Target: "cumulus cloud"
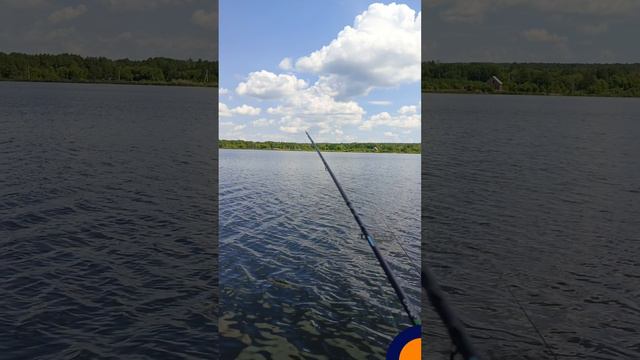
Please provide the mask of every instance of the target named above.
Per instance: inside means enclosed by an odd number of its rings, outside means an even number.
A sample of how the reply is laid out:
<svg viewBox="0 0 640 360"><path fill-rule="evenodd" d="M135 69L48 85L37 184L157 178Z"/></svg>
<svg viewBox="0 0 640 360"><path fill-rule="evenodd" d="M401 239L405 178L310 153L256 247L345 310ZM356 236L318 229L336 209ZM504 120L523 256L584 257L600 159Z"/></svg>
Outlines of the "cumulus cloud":
<svg viewBox="0 0 640 360"><path fill-rule="evenodd" d="M230 108L225 104L219 101L219 117L230 117L234 115L255 116L261 114L261 109L244 104L240 106L234 108Z"/></svg>
<svg viewBox="0 0 640 360"><path fill-rule="evenodd" d="M260 119L254 120L251 124L255 127L265 127L273 124L275 120L271 119L261 118Z"/></svg>
<svg viewBox="0 0 640 360"><path fill-rule="evenodd" d="M310 124L300 118L296 117L292 117L286 116L280 122L282 125L278 128L282 131L291 134L293 134L308 130L310 128Z"/></svg>
<svg viewBox="0 0 640 360"><path fill-rule="evenodd" d="M233 114L249 116L255 116L260 114L261 113L261 109L244 104L242 105L237 107L230 110L231 113Z"/></svg>
<svg viewBox="0 0 640 360"><path fill-rule="evenodd" d="M287 71L292 69L292 62L291 58L287 57L286 57L282 59L282 60L279 64L279 68L283 70Z"/></svg>
<svg viewBox="0 0 640 360"><path fill-rule="evenodd" d="M391 105L391 101L383 100L372 100L368 102L369 104L376 105L384 106Z"/></svg>
<svg viewBox="0 0 640 360"><path fill-rule="evenodd" d="M414 105L410 105L412 106L402 106L398 111L399 114L403 115L407 115L416 114L417 112L417 107Z"/></svg>
<svg viewBox="0 0 640 360"><path fill-rule="evenodd" d="M219 124L220 138L235 139L245 140L245 138L242 130L246 128L246 124L237 124L231 121L220 121Z"/></svg>
<svg viewBox="0 0 640 360"><path fill-rule="evenodd" d="M356 17L353 26L347 26L327 45L307 56L299 58L295 64L296 70L319 75L321 84L332 92L334 96L344 98L366 94L372 89L378 87L392 87L407 83L420 81L421 37L421 15L406 5L393 3L386 5L377 3L369 6L367 10Z"/></svg>
<svg viewBox="0 0 640 360"><path fill-rule="evenodd" d="M213 30L217 27L217 15L215 11L207 12L201 9L195 11L192 15L192 22L197 25L203 28Z"/></svg>
<svg viewBox="0 0 640 360"><path fill-rule="evenodd" d="M553 44L557 46L564 46L568 40L567 37L561 36L551 33L545 29L530 29L523 32L522 36L529 41L534 42L549 43Z"/></svg>
<svg viewBox="0 0 640 360"><path fill-rule="evenodd" d="M345 133L360 128L368 130L379 125L404 129L413 129L420 126L420 117L416 106L404 106L395 114L383 113L375 115L364 121L366 112L352 97L366 95L374 88L391 88L410 83L418 83L421 75L420 49L421 37L421 14L404 5L393 4L371 4L366 11L356 17L353 26L346 26L333 41L308 55L299 58L294 62L288 57L283 58L277 66L285 72L278 74L265 70L252 72L236 86L235 92L239 95L272 101L266 109L269 118L260 118L249 123L254 127L268 127L279 130L283 135L300 133L310 129L333 141L354 141L355 137ZM317 79L311 84L299 77L300 73L313 74ZM370 100L371 104L388 106L392 102L384 100ZM237 109L226 109L228 116L235 115ZM291 74L294 69L298 74Z"/></svg>
<svg viewBox="0 0 640 360"><path fill-rule="evenodd" d="M232 115L232 113L226 104L219 102L219 117L231 117Z"/></svg>
<svg viewBox="0 0 640 360"><path fill-rule="evenodd" d="M240 95L246 95L262 99L275 99L284 97L293 94L299 90L306 88L308 85L303 79L297 79L295 75L279 74L277 75L268 71L263 70L250 73L246 81L239 83L235 91Z"/></svg>
<svg viewBox="0 0 640 360"><path fill-rule="evenodd" d="M308 129L312 126L320 127L328 131L332 131L346 124L359 124L365 112L355 101L341 101L334 98L333 93L320 81L316 82L313 86L309 86L304 80L298 79L295 75L277 74L262 70L257 72L250 73L246 81L240 83L236 89L236 93L263 99L278 99L278 105L267 108L267 113L279 118L279 129L284 132L295 133ZM263 121L258 121L253 125L268 125ZM234 114L235 109L229 111Z"/></svg>
<svg viewBox="0 0 640 360"><path fill-rule="evenodd" d="M504 8L515 7L523 7L540 11L544 13L553 14L586 15L598 16L623 15L640 8L640 3L636 0L611 0L607 1L597 0L454 0L450 1L436 0L429 1L431 7L436 7L440 6L444 9L440 12L440 17L444 20L450 22L481 22L485 19L487 14Z"/></svg>
<svg viewBox="0 0 640 360"><path fill-rule="evenodd" d="M516 0L506 1L508 2L524 4L530 3L529 5L543 11L551 13L583 14L600 16L605 15L624 14L640 7L640 3L636 0L610 0L606 1L598 0L538 0L534 1Z"/></svg>
<svg viewBox="0 0 640 360"><path fill-rule="evenodd" d="M76 7L70 6L57 10L50 14L48 18L49 22L54 23L58 23L71 20L76 18L86 13L88 8L83 4L81 4Z"/></svg>
<svg viewBox="0 0 640 360"><path fill-rule="evenodd" d="M404 129L413 129L421 127L421 117L417 110L417 106L403 106L398 110L396 114L392 115L387 112L383 112L372 116L361 124L359 128L362 130L370 130L376 127L383 126Z"/></svg>
<svg viewBox="0 0 640 360"><path fill-rule="evenodd" d="M347 124L359 124L365 112L355 101L340 101L326 93L321 86L316 85L297 92L282 100L282 104L275 107L271 107L267 109L268 114L279 115L288 122L293 122L297 127L302 122L295 120L303 118L316 121L316 123L325 122L340 126Z"/></svg>
<svg viewBox="0 0 640 360"><path fill-rule="evenodd" d="M225 95L229 93L229 90L225 88L219 88L219 95Z"/></svg>

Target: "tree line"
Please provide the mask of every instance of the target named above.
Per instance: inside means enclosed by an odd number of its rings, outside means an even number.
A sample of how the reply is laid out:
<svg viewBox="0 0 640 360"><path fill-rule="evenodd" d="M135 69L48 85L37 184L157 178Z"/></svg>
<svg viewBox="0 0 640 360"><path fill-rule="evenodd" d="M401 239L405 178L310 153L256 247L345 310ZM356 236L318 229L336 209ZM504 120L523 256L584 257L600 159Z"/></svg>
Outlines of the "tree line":
<svg viewBox="0 0 640 360"><path fill-rule="evenodd" d="M114 60L103 57L83 57L78 55L68 54L53 55L49 54L40 54L6 53L0 52L0 80L28 81L122 83L204 86L218 86L218 62L203 60L178 60L166 58L151 58L144 60L136 60L124 59Z"/></svg>
<svg viewBox="0 0 640 360"><path fill-rule="evenodd" d="M396 153L419 154L421 150L420 143L316 143L321 151L346 152L383 153ZM281 142L270 141L260 142L238 140L218 140L219 148L224 149L242 149L265 150L308 151L314 151L314 147L307 143Z"/></svg>
<svg viewBox="0 0 640 360"><path fill-rule="evenodd" d="M500 91L486 83L492 76L496 76L504 83L501 92L507 93L524 94L582 95L603 96L640 97L640 64L563 64L541 63L443 63L430 61L422 63L422 92L468 92L491 93Z"/></svg>

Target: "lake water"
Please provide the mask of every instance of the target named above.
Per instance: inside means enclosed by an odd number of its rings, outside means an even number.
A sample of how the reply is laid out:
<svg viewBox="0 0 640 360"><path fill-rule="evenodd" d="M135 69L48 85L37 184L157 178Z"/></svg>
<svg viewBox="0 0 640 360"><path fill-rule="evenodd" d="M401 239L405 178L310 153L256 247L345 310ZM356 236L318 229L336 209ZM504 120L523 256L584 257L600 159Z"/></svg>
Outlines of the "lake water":
<svg viewBox="0 0 640 360"><path fill-rule="evenodd" d="M0 357L9 359L118 358L208 358L217 356L217 265L215 181L217 124L216 89L134 86L19 83L0 82L0 283Z"/></svg>
<svg viewBox="0 0 640 360"><path fill-rule="evenodd" d="M640 359L640 197L640 99L457 95L423 95L424 118L423 135L423 258L436 274L465 323L483 357L487 359L570 359ZM449 343L442 328L433 312L424 309L427 357L438 358L448 351ZM534 324L552 350L546 352Z"/></svg>
<svg viewBox="0 0 640 360"><path fill-rule="evenodd" d="M390 341L410 323L366 241L360 238L359 229L317 154L313 152L293 152L234 150L220 150L220 260L221 310L220 325L222 358L262 359L267 358L348 359L383 358ZM419 307L420 215L420 155L337 153L325 153L325 157L397 274L415 307Z"/></svg>

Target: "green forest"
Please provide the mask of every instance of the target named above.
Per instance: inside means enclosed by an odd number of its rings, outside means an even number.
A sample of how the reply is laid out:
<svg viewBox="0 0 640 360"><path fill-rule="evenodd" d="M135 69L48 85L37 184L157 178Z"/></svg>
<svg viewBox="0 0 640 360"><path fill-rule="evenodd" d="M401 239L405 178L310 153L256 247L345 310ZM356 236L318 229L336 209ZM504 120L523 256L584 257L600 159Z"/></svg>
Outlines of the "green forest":
<svg viewBox="0 0 640 360"><path fill-rule="evenodd" d="M177 60L165 58L151 58L144 60L131 60L127 59L113 60L102 57L85 57L69 54L61 54L57 55L43 54L33 55L18 53L6 53L0 52L0 80L28 81L69 82L115 83L151 84L158 85L218 86L218 62L202 60Z"/></svg>
<svg viewBox="0 0 640 360"><path fill-rule="evenodd" d="M432 61L422 63L422 92L463 92L486 93L535 94L554 95L640 97L640 64L562 64L540 63L443 63ZM486 82L493 76L498 77L503 83L502 90L495 89Z"/></svg>
<svg viewBox="0 0 640 360"><path fill-rule="evenodd" d="M391 153L419 154L421 150L420 143L316 143L321 151L346 152ZM313 147L308 143L278 142L270 141L262 142L258 142L238 140L218 140L219 148L224 149L242 149L265 150L302 151L314 151Z"/></svg>

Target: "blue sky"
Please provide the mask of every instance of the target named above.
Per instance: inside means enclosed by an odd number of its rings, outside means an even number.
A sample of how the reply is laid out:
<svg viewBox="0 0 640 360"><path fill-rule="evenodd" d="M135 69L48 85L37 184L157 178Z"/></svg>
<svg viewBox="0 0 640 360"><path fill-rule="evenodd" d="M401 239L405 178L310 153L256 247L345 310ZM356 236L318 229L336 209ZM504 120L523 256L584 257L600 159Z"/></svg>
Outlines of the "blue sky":
<svg viewBox="0 0 640 360"><path fill-rule="evenodd" d="M348 0L316 1L242 1L222 0L219 5L220 107L220 139L307 141L303 130L308 130L320 141L341 142L362 141L391 142L420 142L420 3L416 1L375 3L371 1Z"/></svg>

